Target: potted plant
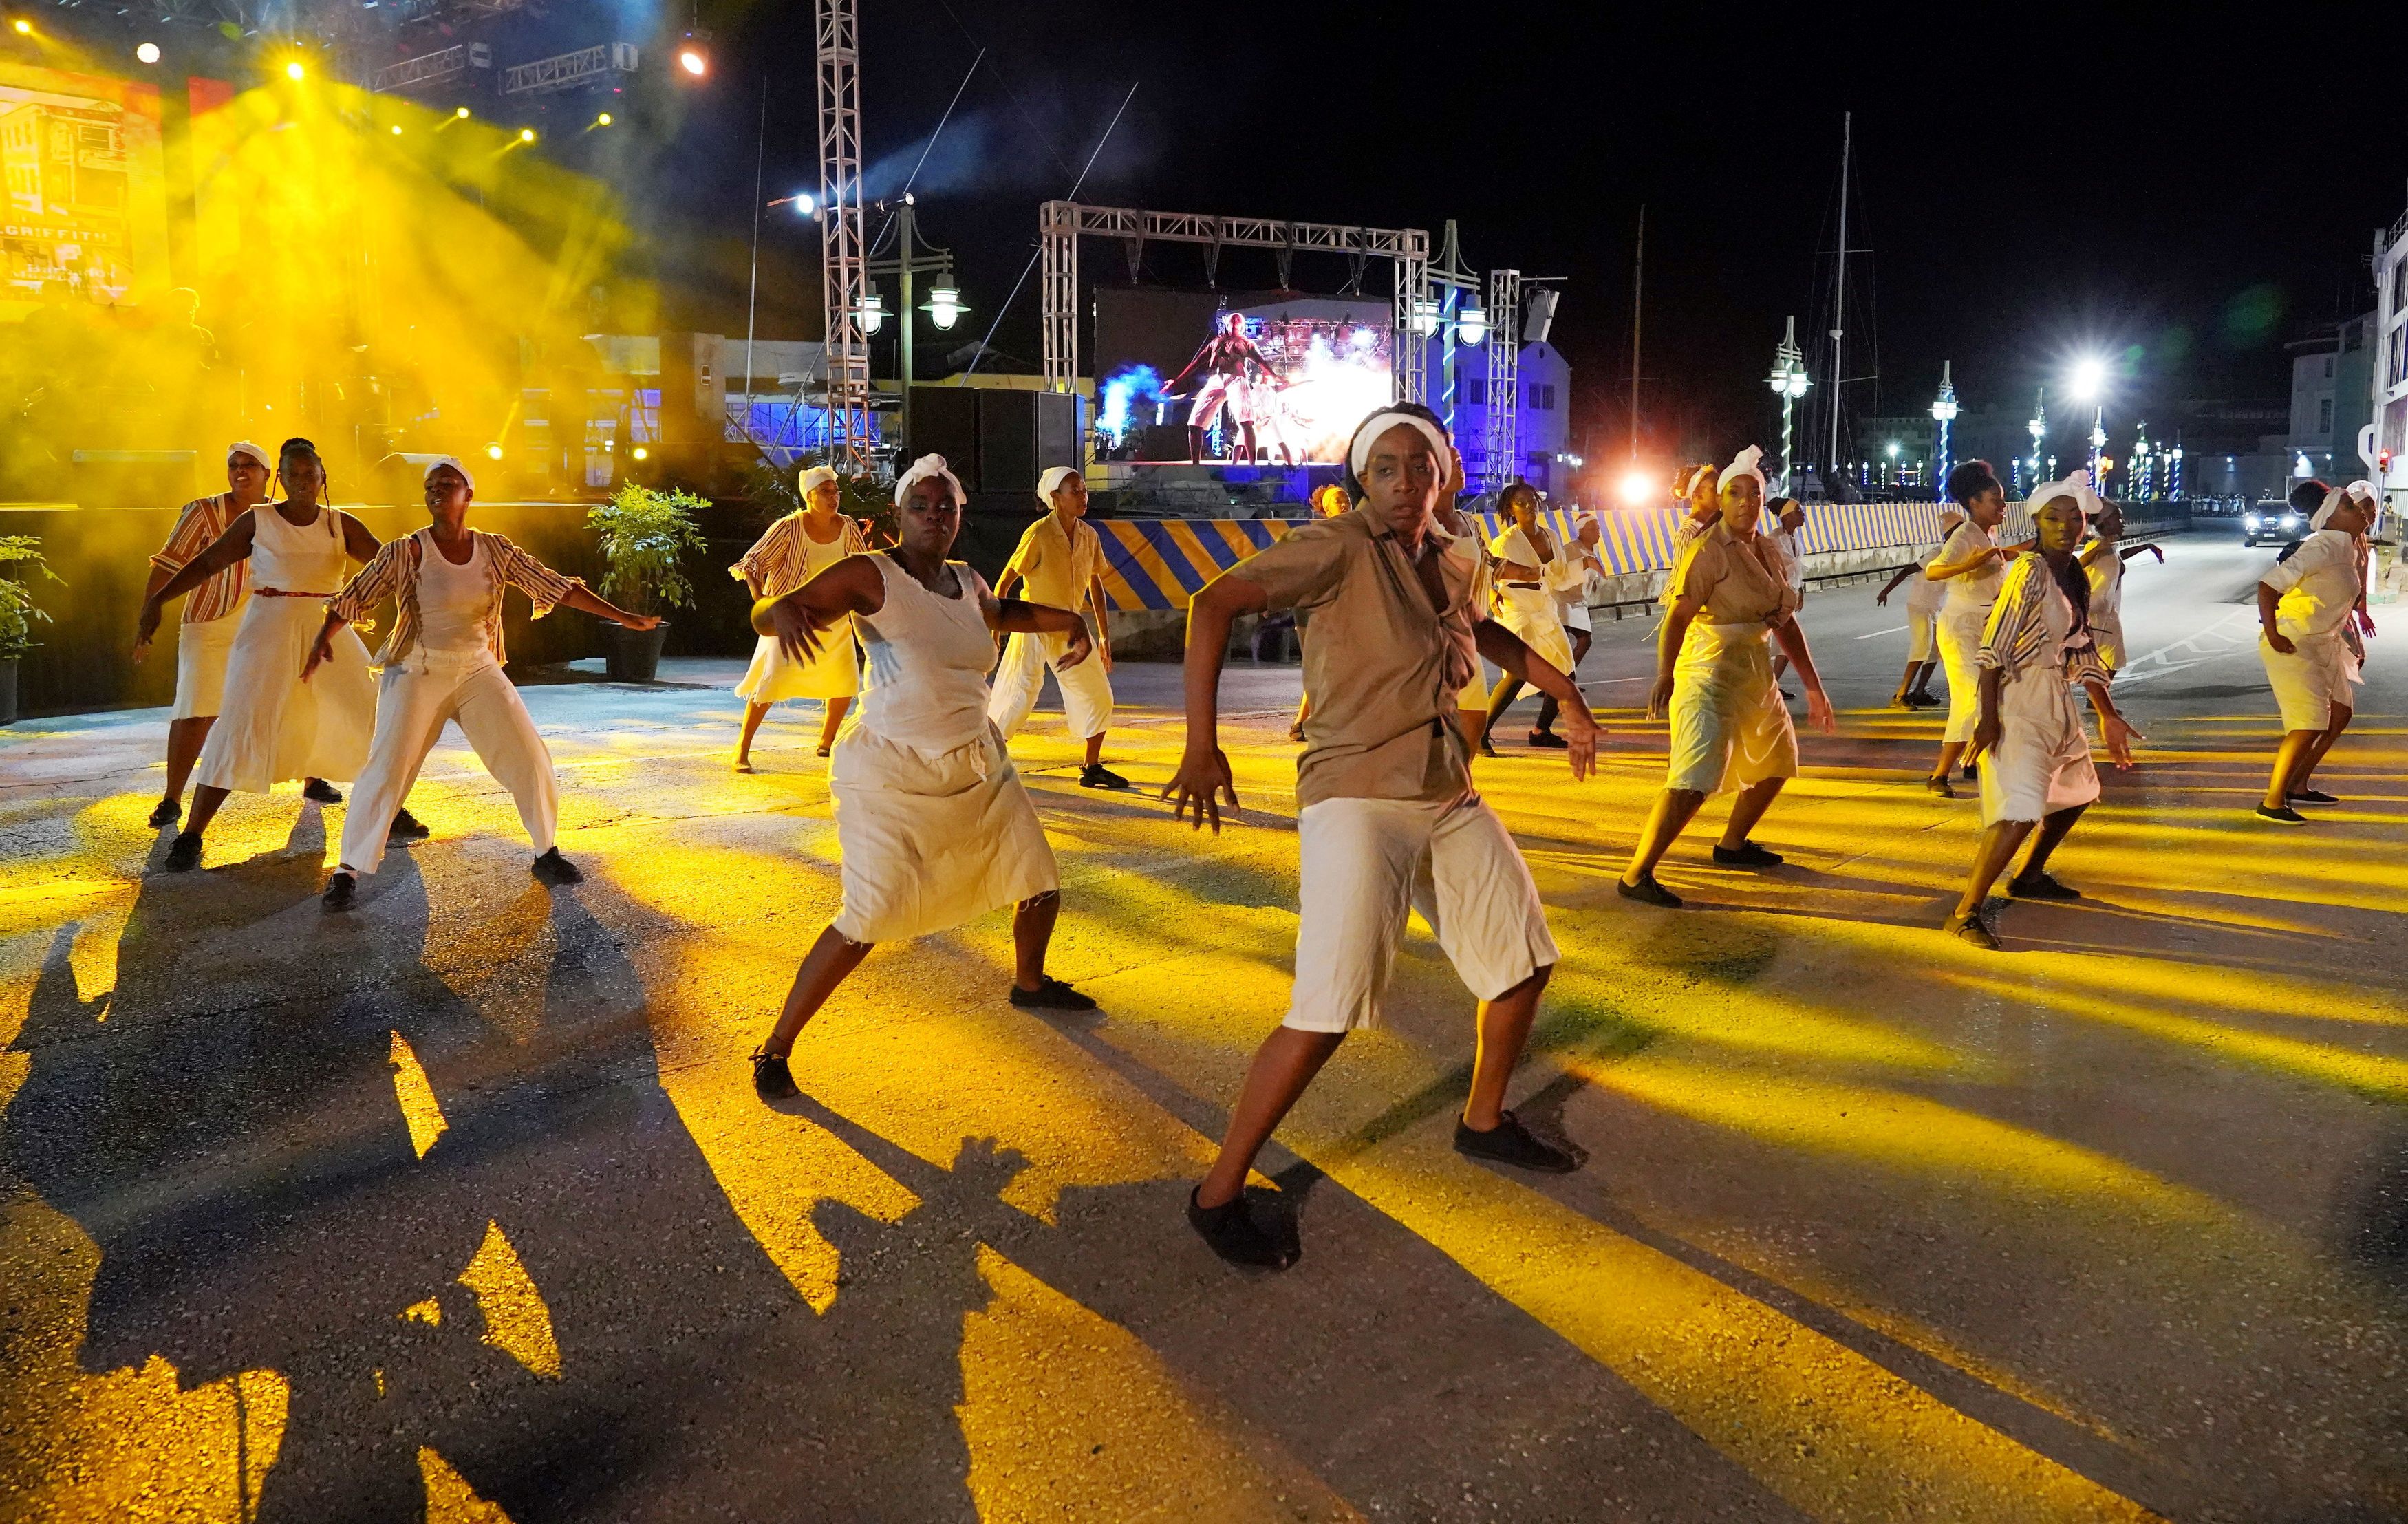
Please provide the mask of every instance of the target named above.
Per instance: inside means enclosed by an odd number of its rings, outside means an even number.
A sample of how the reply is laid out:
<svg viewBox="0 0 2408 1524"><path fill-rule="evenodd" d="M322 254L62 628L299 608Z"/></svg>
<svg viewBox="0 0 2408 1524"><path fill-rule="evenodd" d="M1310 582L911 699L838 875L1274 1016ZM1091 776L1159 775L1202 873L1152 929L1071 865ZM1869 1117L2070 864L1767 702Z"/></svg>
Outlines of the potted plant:
<svg viewBox="0 0 2408 1524"><path fill-rule="evenodd" d="M707 542L692 514L711 505L706 500L681 489L663 491L630 482L618 487L608 501L590 509L586 525L598 534L605 568L601 590L605 597L636 613L655 613L693 605L694 590L681 562L684 553L704 551ZM667 627L666 621L648 632L609 625L608 676L614 681L651 682L655 678Z"/></svg>
<svg viewBox="0 0 2408 1524"><path fill-rule="evenodd" d="M38 643L31 639L34 623L50 623L50 615L35 605L22 568L38 571L50 582L64 583L46 565L37 537L0 535L0 725L12 724L18 716L18 671L20 659Z"/></svg>

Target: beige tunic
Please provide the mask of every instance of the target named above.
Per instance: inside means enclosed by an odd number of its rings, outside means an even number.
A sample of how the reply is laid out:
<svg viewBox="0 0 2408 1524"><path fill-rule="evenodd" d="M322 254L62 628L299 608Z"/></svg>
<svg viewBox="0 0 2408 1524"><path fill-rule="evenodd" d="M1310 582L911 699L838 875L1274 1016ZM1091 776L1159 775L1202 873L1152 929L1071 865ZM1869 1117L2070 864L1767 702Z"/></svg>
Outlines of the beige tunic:
<svg viewBox="0 0 2408 1524"><path fill-rule="evenodd" d="M1687 597L1700 599L1701 609L1686 631L1675 664L1670 730L1667 788L1711 794L1743 789L1766 780L1797 776L1798 755L1794 729L1770 669L1770 626L1795 612L1799 596L1786 581L1775 549L1760 535L1744 545L1719 524L1695 543L1675 571L1671 586L1675 603Z"/></svg>
<svg viewBox="0 0 2408 1524"><path fill-rule="evenodd" d="M1518 636L1536 656L1559 671L1569 674L1573 665L1570 641L1548 578L1556 557L1541 557L1526 532L1517 525L1509 525L1490 544L1491 554L1500 565L1509 562L1540 568L1538 586L1518 585L1498 579L1495 588L1497 616L1499 623Z"/></svg>

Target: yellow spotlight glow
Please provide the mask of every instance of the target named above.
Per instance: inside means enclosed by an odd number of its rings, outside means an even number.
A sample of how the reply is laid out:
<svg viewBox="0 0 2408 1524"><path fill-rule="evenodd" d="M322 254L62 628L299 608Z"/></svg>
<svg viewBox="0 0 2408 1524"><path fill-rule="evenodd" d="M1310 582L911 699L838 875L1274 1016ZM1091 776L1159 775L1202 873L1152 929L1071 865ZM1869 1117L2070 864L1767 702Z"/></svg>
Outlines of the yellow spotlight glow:
<svg viewBox="0 0 2408 1524"><path fill-rule="evenodd" d="M403 134L403 128L398 124L393 124L390 128L391 135L399 136Z"/></svg>
<svg viewBox="0 0 2408 1524"><path fill-rule="evenodd" d="M504 457L504 448L498 441L488 445L485 452L488 458L498 461Z"/></svg>
<svg viewBox="0 0 2408 1524"><path fill-rule="evenodd" d="M150 42L144 42L137 46L136 55L138 61L146 65L155 65L161 60L162 52L157 44Z"/></svg>
<svg viewBox="0 0 2408 1524"><path fill-rule="evenodd" d="M306 75L305 65L300 61L292 61L285 64L283 72L288 79L295 81L302 80Z"/></svg>
<svg viewBox="0 0 2408 1524"><path fill-rule="evenodd" d="M523 143L531 143L535 141L537 136L534 130L530 128L522 128L518 135L518 140Z"/></svg>
<svg viewBox="0 0 2408 1524"><path fill-rule="evenodd" d="M32 23L27 20L21 18L13 20L11 24L14 31L20 36L32 36L34 29Z"/></svg>
<svg viewBox="0 0 2408 1524"><path fill-rule="evenodd" d="M681 66L688 76L699 78L708 71L708 60L696 47L689 46L679 50L678 60Z"/></svg>
<svg viewBox="0 0 2408 1524"><path fill-rule="evenodd" d="M467 119L470 115L470 109L464 105L455 109L453 115L455 120Z"/></svg>
<svg viewBox="0 0 2408 1524"><path fill-rule="evenodd" d="M649 454L647 448L639 445L633 448L631 453L634 459L638 461L648 460Z"/></svg>
<svg viewBox="0 0 2408 1524"><path fill-rule="evenodd" d="M611 124L613 120L609 112L602 112L597 117L596 122L597 125L606 127Z"/></svg>
<svg viewBox="0 0 2408 1524"><path fill-rule="evenodd" d="M1644 470L1634 468L1623 476L1617 483L1617 495L1627 506L1636 508L1647 506L1652 499L1658 496L1654 479Z"/></svg>

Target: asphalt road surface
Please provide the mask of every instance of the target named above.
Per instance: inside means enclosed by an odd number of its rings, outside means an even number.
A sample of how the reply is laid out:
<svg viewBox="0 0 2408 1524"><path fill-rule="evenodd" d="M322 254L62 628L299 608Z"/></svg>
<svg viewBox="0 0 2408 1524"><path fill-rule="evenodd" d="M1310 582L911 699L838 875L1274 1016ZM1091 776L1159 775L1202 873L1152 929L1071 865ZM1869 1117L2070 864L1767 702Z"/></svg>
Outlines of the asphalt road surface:
<svg viewBox="0 0 2408 1524"><path fill-rule="evenodd" d="M1099 1015L1050 1022L1007 1006L1007 918L874 955L796 1046L800 1103L764 1107L743 1063L838 893L814 712L773 719L748 778L728 772L739 662L672 664L667 684L529 687L565 786L562 844L590 877L558 892L533 884L509 800L451 736L411 801L435 837L392 856L346 918L315 903L341 812L283 792L232 801L195 875L156 873L160 711L24 724L0 737L0 1517L73 1519L2045 1519L2347 1520L2408 1517L2408 1020L2400 913L2408 623L2376 640L2360 716L2318 779L2345 801L2286 831L2249 816L2275 736L2247 594L2274 553L2193 536L2130 568L2124 703L2150 739L2057 858L2082 902L2005 907L1996 955L1939 934L1978 828L1978 806L1921 791L1940 719L1890 711L1905 623L1861 584L1815 594L1805 620L1843 716L1756 835L1790 861L1764 874L1713 869L1714 802L1662 870L1690 909L1635 907L1611 888L1662 772L1662 726L1642 720L1647 627L1606 623L1584 676L1613 734L1590 783L1513 740L1477 776L1527 850L1565 954L1512 1103L1590 1156L1582 1172L1537 1181L1471 1164L1446 1146L1470 1064L1470 1000L1424 934L1409 936L1385 1028L1350 1040L1262 1161L1306 1249L1283 1276L1242 1275L1209 1257L1181 1217L1253 1047L1283 1014L1296 920L1291 669L1233 669L1225 707L1243 812L1218 839L1172 826L1154 797L1085 792L1053 713L1015 742L1064 870L1053 971L1099 998ZM1176 669L1125 665L1111 758L1157 787L1177 757Z"/></svg>

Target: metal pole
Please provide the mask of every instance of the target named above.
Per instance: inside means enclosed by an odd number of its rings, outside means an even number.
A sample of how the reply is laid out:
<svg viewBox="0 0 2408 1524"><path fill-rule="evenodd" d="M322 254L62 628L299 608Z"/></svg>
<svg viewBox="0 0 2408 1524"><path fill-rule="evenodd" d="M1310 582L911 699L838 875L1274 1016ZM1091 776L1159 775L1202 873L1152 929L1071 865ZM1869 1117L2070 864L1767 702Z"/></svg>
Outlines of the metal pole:
<svg viewBox="0 0 2408 1524"><path fill-rule="evenodd" d="M914 373L914 315L913 305L914 204L907 192L898 214L898 225L900 395L899 423L902 440L908 448L913 446L910 391Z"/></svg>
<svg viewBox="0 0 2408 1524"><path fill-rule="evenodd" d="M1641 371L1641 323L1643 282L1645 205L1641 204L1639 209L1634 273L1632 346L1630 395L1631 456L1634 463L1639 459L1641 437L1640 395Z"/></svg>
<svg viewBox="0 0 2408 1524"><path fill-rule="evenodd" d="M761 196L766 149L766 111L767 82L766 75L763 79L758 124L756 128L756 171L752 218L751 269L748 295L748 315L744 394L746 398L744 426L748 438L752 433L751 396L757 304L758 247L763 205Z"/></svg>
<svg viewBox="0 0 2408 1524"><path fill-rule="evenodd" d="M1847 249L1847 218L1850 160L1852 146L1852 111L1843 113L1843 147L1840 195L1839 231L1833 325L1829 333L1833 340L1833 363L1828 395L1829 413L1828 446L1831 467L1837 468L1844 382L1843 349L1845 277Z"/></svg>

